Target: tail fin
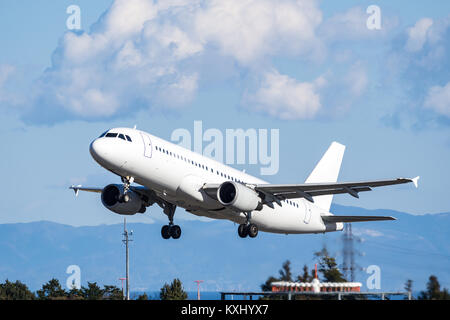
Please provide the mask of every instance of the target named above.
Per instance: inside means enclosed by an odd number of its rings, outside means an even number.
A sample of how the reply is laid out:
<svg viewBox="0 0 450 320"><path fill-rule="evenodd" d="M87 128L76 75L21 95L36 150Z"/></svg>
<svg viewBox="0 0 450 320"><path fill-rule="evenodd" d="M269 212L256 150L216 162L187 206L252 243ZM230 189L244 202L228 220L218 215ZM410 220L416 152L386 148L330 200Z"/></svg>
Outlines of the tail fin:
<svg viewBox="0 0 450 320"><path fill-rule="evenodd" d="M345 149L345 146L337 142L333 142L328 149L316 166L309 176L305 182L308 183L314 183L337 182L337 180L341 165ZM314 204L323 209L329 211L331 206L333 195L324 195L313 197Z"/></svg>

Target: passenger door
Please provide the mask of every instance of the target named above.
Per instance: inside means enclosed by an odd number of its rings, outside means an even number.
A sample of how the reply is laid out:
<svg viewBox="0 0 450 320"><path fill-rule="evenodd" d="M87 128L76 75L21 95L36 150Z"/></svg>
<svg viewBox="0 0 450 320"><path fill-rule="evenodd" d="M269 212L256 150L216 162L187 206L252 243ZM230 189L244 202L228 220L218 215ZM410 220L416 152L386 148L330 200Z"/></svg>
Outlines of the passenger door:
<svg viewBox="0 0 450 320"><path fill-rule="evenodd" d="M144 148L144 156L150 158L152 157L152 146L150 137L146 134L141 132L142 133L140 133L143 140Z"/></svg>
<svg viewBox="0 0 450 320"><path fill-rule="evenodd" d="M311 217L312 213L311 212L311 207L308 202L304 201L302 201L304 205L305 209L304 223L307 224L309 224Z"/></svg>

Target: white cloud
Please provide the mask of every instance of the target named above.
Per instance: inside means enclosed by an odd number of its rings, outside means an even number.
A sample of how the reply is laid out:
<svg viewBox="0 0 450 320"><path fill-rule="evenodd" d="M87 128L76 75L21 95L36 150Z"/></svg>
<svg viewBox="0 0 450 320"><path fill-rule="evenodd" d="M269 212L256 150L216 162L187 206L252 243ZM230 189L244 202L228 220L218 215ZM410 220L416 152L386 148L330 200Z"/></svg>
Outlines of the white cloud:
<svg viewBox="0 0 450 320"><path fill-rule="evenodd" d="M425 107L432 109L439 114L443 115L450 118L450 81L444 87L438 86L434 86L430 88L426 97L424 104Z"/></svg>
<svg viewBox="0 0 450 320"><path fill-rule="evenodd" d="M158 96L160 102L162 102L166 105L176 107L184 104L185 101L191 101L196 92L198 88L198 74L195 74L189 75L183 75L179 77L174 81L169 84L161 90Z"/></svg>
<svg viewBox="0 0 450 320"><path fill-rule="evenodd" d="M385 123L398 127L404 124L410 125L415 129L433 126L447 126L449 121L441 121L438 116L449 116L449 106L445 99L448 89L450 61L449 57L450 47L450 16L439 19L421 18L403 32L402 37L396 37L392 44L390 52L385 62L383 73L386 74L384 85L387 90L395 90L396 95L400 94L406 98L400 100L396 110L384 119L395 119L395 121L389 121Z"/></svg>
<svg viewBox="0 0 450 320"><path fill-rule="evenodd" d="M429 31L433 24L433 20L428 18L423 18L416 22L416 23L413 27L409 28L407 32L408 36L407 43L406 41L405 49L410 52L415 52L421 50L426 42L428 37Z"/></svg>
<svg viewBox="0 0 450 320"><path fill-rule="evenodd" d="M140 33L145 23L150 20L156 18L159 10L158 5L152 1L146 0L115 0L108 12L108 13L103 24L103 33L111 39L118 40L125 38L128 38Z"/></svg>
<svg viewBox="0 0 450 320"><path fill-rule="evenodd" d="M254 94L249 94L246 101L254 105L256 110L265 112L274 117L287 120L304 119L309 119L314 117L319 111L322 105L318 89L324 86L326 82L324 78L320 77L312 82L300 82L286 75L282 75L277 70L273 70L264 74L260 88Z"/></svg>
<svg viewBox="0 0 450 320"><path fill-rule="evenodd" d="M353 98L360 97L365 91L368 85L369 79L366 70L360 62L357 62L351 66L347 75L344 76L344 85L348 88L349 96Z"/></svg>
<svg viewBox="0 0 450 320"><path fill-rule="evenodd" d="M16 69L14 66L7 64L0 64L0 102L1 102L5 101L9 103L16 104L18 99L15 95L8 91L6 88L7 83L10 82L11 78L15 75Z"/></svg>
<svg viewBox="0 0 450 320"><path fill-rule="evenodd" d="M197 75L183 69L179 63L202 51L203 47L199 42L192 39L185 31L184 24L193 20L193 13L188 10L192 3L188 4L178 1L158 3L148 0L116 0L109 9L93 27L92 32L79 34L67 32L62 39L54 55L53 66L46 71L38 83L35 101L43 100L82 118L96 118L113 116L130 107L134 101L139 101L139 105L149 107L157 101L166 103L164 107L177 107L188 104L194 98L197 88ZM180 13L178 8L183 5L185 10Z"/></svg>
<svg viewBox="0 0 450 320"><path fill-rule="evenodd" d="M196 95L202 75L197 69L189 68L189 61L196 58L195 63L202 64L200 57L209 51L218 52L217 59L232 59L245 68L254 68L261 61L275 55L309 55L320 49L320 42L315 34L315 30L322 20L322 15L315 0L296 1L292 0L272 1L267 0L191 1L176 0L155 2L150 0L116 0L89 33L77 34L69 31L65 34L54 54L53 65L44 74L37 84L35 101L45 101L82 118L94 118L112 116L127 108L135 101L139 101L139 105L150 107L156 104L172 108L188 105Z"/></svg>
<svg viewBox="0 0 450 320"><path fill-rule="evenodd" d="M200 10L196 18L196 31L203 42L210 42L217 45L224 54L232 56L242 64L248 64L255 60L268 55L273 55L285 51L296 54L306 53L316 49L319 45L315 30L322 20L322 14L314 0L296 1L284 0L280 1L258 0L230 0L226 1L216 0L209 3L205 9Z"/></svg>
<svg viewBox="0 0 450 320"><path fill-rule="evenodd" d="M356 236L360 236L379 237L385 237L385 236L382 232L375 230L371 229L359 228L353 230L353 232Z"/></svg>
<svg viewBox="0 0 450 320"><path fill-rule="evenodd" d="M307 119L315 117L322 110L323 100L319 91L326 82L324 77L302 81L281 74L272 67L272 58L293 57L301 61L324 61L326 39L316 35L323 19L317 0L282 0L278 1L262 0L192 1L182 0L163 1L139 0L115 0L111 6L92 27L90 32L79 33L67 32L62 38L53 56L53 65L45 71L35 88L34 102L51 105L52 111L64 110L63 117L73 116L87 119L116 116L137 105L141 108L178 108L189 105L195 97L203 81L208 81L214 76L222 82L245 73L247 77L243 83L243 92L249 92L246 87L253 86L252 79L261 79L259 88L246 97L246 102L256 103L255 109L263 110L273 116L285 119ZM367 85L368 80L364 68L352 66L344 77L331 81L344 87L350 97L362 95ZM340 35L356 23L362 23L365 13L358 9L352 9L332 19L333 31ZM238 73L227 71L217 75L211 74L209 57L214 57L214 65L223 65L238 69ZM273 70L266 73L260 70Z"/></svg>

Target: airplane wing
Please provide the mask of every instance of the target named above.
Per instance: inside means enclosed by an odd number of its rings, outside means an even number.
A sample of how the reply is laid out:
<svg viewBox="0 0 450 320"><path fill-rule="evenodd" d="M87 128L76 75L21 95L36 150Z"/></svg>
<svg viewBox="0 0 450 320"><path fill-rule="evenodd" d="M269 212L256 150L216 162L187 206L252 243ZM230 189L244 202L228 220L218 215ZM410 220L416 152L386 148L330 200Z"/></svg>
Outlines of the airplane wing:
<svg viewBox="0 0 450 320"><path fill-rule="evenodd" d="M251 187L256 191L264 194L265 201L270 207L273 202L275 202L281 206L281 200L299 198L304 198L310 202L314 202L313 197L318 196L334 194L342 194L346 193L351 195L354 197L359 198L358 192L370 191L375 187L403 184L412 182L417 188L419 176L415 178L401 178L389 180L382 180L355 182L331 183L316 183L294 184L248 184L247 186ZM214 198L220 184L205 184L202 189L208 194Z"/></svg>
<svg viewBox="0 0 450 320"><path fill-rule="evenodd" d="M101 188L97 187L84 187L80 185L76 186L73 185L68 188L74 190L76 196L78 196L79 191L83 191L96 193L100 193L102 192L104 188L102 186ZM130 189L141 195L145 195L145 196L153 198L156 197L154 191L147 188L143 186L130 186Z"/></svg>
<svg viewBox="0 0 450 320"><path fill-rule="evenodd" d="M321 217L324 222L335 223L341 222L345 223L358 222L365 222L378 221L393 220L397 220L396 218L388 216L346 216L326 215L322 215Z"/></svg>
<svg viewBox="0 0 450 320"><path fill-rule="evenodd" d="M358 199L359 197L358 192L370 191L375 187L403 184L412 182L417 188L419 176L413 179L407 178L401 178L389 180L364 181L360 182L328 183L317 183L295 184L258 184L254 186L256 191L259 191L276 197L280 199L304 198L311 202L314 202L313 197L316 196L347 193Z"/></svg>
<svg viewBox="0 0 450 320"><path fill-rule="evenodd" d="M76 196L78 196L79 190L89 192L101 193L103 189L104 188L97 188L83 187L80 185L76 186L72 185L72 186L68 188L74 190Z"/></svg>

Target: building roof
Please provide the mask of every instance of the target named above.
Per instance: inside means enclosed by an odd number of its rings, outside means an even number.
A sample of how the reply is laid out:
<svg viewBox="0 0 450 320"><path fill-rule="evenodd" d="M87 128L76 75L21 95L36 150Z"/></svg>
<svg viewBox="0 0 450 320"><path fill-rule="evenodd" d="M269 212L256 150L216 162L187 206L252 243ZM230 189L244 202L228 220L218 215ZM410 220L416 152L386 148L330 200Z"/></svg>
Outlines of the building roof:
<svg viewBox="0 0 450 320"><path fill-rule="evenodd" d="M320 282L317 284L321 287L340 287L349 288L360 287L363 285L359 282ZM271 285L277 287L312 287L314 284L311 282L295 282L279 281L275 281L277 282L272 282Z"/></svg>

